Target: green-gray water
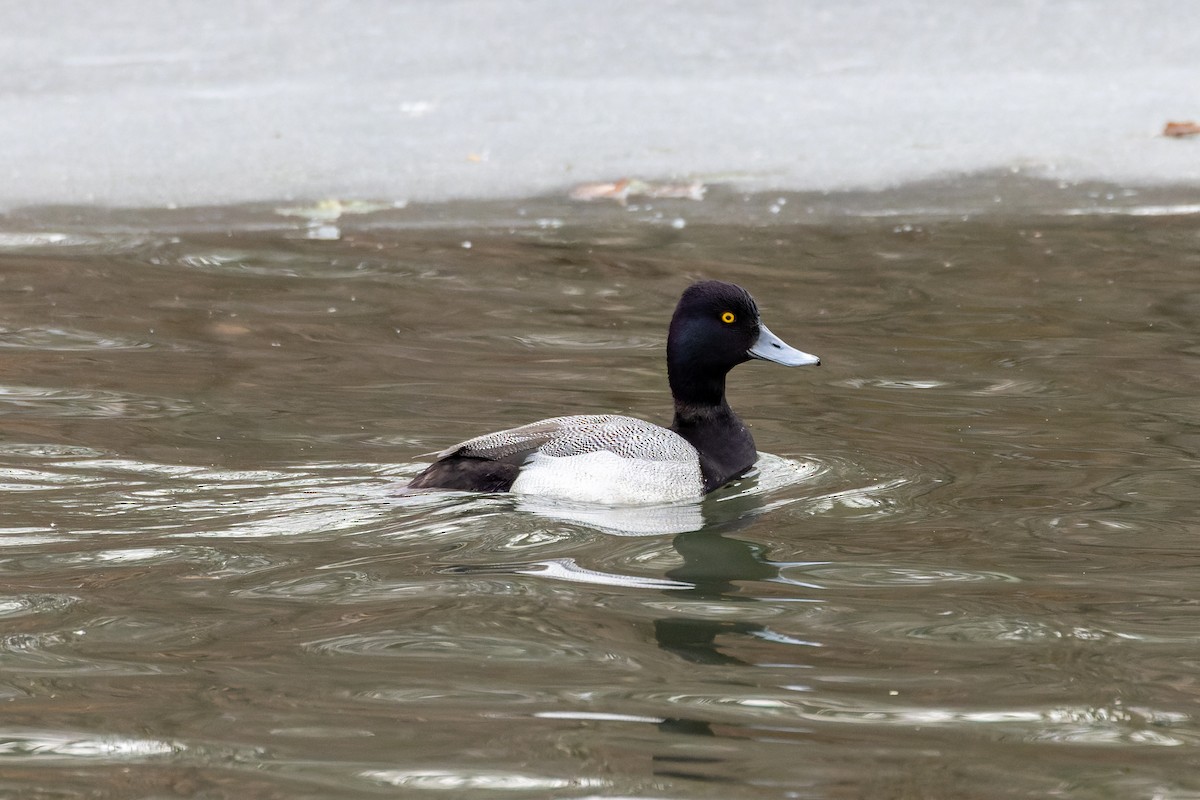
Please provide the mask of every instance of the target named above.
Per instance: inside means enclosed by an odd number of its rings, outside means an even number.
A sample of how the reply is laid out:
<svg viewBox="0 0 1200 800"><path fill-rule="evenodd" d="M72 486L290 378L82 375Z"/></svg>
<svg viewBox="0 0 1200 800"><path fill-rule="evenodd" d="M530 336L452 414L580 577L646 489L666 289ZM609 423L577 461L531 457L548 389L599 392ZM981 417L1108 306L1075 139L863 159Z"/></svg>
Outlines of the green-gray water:
<svg viewBox="0 0 1200 800"><path fill-rule="evenodd" d="M0 234L0 709L0 795L47 798L617 797L626 798L1193 798L1200 794L1200 605L1200 247L1195 217L1040 217L675 227L664 221L576 227L557 219L470 228L344 228L340 241L309 240L281 230ZM765 454L759 474L692 506L624 512L529 503L509 496L404 495L400 489L432 452L469 436L557 414L610 412L669 420L662 347L677 294L698 277L733 280L753 291L773 332L824 359L819 370L747 364L730 375L730 398Z"/></svg>

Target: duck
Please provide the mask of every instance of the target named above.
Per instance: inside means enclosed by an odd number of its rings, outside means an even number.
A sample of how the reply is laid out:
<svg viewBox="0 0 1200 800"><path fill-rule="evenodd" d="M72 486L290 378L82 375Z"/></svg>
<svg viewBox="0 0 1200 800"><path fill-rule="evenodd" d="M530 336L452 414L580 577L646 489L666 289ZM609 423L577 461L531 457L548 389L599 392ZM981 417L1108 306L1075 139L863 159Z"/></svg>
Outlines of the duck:
<svg viewBox="0 0 1200 800"><path fill-rule="evenodd" d="M436 453L436 460L409 482L408 488L492 493L507 492L558 500L615 505L640 505L699 499L752 470L758 455L750 430L729 406L725 392L726 376L735 366L756 359L786 366L820 365L820 358L790 346L766 328L752 294L736 284L707 279L685 288L669 323L666 352L668 382L674 402L674 418L669 429L634 417L611 414L558 416L468 439Z"/></svg>

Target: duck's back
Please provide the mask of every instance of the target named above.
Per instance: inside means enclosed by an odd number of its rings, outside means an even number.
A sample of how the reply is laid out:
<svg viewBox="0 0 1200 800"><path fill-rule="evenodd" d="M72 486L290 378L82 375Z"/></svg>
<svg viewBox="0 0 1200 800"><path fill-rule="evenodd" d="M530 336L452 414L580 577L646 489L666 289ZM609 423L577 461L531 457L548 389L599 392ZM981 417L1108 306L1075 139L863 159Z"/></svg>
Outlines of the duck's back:
<svg viewBox="0 0 1200 800"><path fill-rule="evenodd" d="M589 502L614 503L649 503L695 498L705 493L698 453L687 441L673 431L636 418L614 415L577 415L552 418L468 440L438 453L439 460L410 483L412 487L515 492Z"/></svg>

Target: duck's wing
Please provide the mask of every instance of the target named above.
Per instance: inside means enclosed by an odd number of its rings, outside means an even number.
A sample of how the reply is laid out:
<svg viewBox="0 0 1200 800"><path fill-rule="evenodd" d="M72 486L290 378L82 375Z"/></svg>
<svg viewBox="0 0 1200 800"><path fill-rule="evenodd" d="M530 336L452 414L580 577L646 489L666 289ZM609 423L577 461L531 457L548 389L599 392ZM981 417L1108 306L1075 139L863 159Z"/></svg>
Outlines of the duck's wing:
<svg viewBox="0 0 1200 800"><path fill-rule="evenodd" d="M519 461L536 452L550 456L567 457L602 451L611 452L623 458L656 461L690 461L698 458L695 449L677 433L640 419L616 415L577 415L546 419L521 427L489 434L466 441L440 453L439 458L455 455L492 460Z"/></svg>
<svg viewBox="0 0 1200 800"><path fill-rule="evenodd" d="M468 491L500 492L509 490L520 471L522 464L534 453L573 430L603 425L610 416L597 415L559 417L541 420L524 426L483 435L454 445L436 454L436 461L414 478L409 484L409 488L438 488Z"/></svg>
<svg viewBox="0 0 1200 800"><path fill-rule="evenodd" d="M608 415L577 415L545 419L519 427L482 435L457 444L438 453L438 459L456 456L489 460L520 461L533 452L575 430L600 426L615 417Z"/></svg>

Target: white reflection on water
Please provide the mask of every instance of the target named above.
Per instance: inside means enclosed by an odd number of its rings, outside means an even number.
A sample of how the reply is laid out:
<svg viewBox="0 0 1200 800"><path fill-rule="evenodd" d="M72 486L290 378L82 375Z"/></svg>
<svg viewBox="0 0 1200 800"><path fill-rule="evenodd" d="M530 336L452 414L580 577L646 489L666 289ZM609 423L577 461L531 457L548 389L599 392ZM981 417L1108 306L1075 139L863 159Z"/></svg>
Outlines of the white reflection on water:
<svg viewBox="0 0 1200 800"><path fill-rule="evenodd" d="M0 248L9 249L41 248L48 246L56 246L75 247L89 245L99 245L105 241L102 237L71 233L33 231L29 232L13 231L0 232Z"/></svg>
<svg viewBox="0 0 1200 800"><path fill-rule="evenodd" d="M693 588L693 584L685 582L602 572L581 567L571 558L562 558L532 563L513 570L517 574L535 575L573 582L619 586L628 588L671 589L686 589ZM495 571L494 567L488 571Z"/></svg>
<svg viewBox="0 0 1200 800"><path fill-rule="evenodd" d="M525 791L562 789L601 788L611 785L609 781L597 778L563 778L486 770L389 769L385 770L371 770L360 773L363 778L397 787L406 787L424 790L459 791L475 789L482 790Z"/></svg>
<svg viewBox="0 0 1200 800"><path fill-rule="evenodd" d="M17 596L6 596L0 595L0 619L8 619L41 613L57 613L79 602L79 598L70 595L60 594L30 594Z"/></svg>
<svg viewBox="0 0 1200 800"><path fill-rule="evenodd" d="M0 530L0 548L19 548L57 543L67 541L67 537L60 535L52 529L29 527L5 527ZM0 492L5 488L0 483Z"/></svg>
<svg viewBox="0 0 1200 800"><path fill-rule="evenodd" d="M139 761L147 758L176 755L183 752L186 748L181 743L154 739L145 739L76 733L0 730L0 763L18 761L72 759L127 761Z"/></svg>
<svg viewBox="0 0 1200 800"><path fill-rule="evenodd" d="M533 717L548 719L562 719L586 721L605 721L659 724L665 721L665 717L635 715L600 712L568 711L541 711L533 713Z"/></svg>
<svg viewBox="0 0 1200 800"><path fill-rule="evenodd" d="M1194 734L1173 735L1171 727L1190 723L1193 719L1186 713L1142 708L1075 706L1059 706L1041 709L1003 709L975 710L910 706L855 706L824 699L811 698L800 702L774 700L752 703L757 708L772 707L794 713L807 720L872 725L931 726L976 725L1011 727L1014 734L1031 741L1050 741L1095 744L1125 744L1163 746L1174 746L1197 743ZM797 690L810 692L812 687L796 686Z"/></svg>

